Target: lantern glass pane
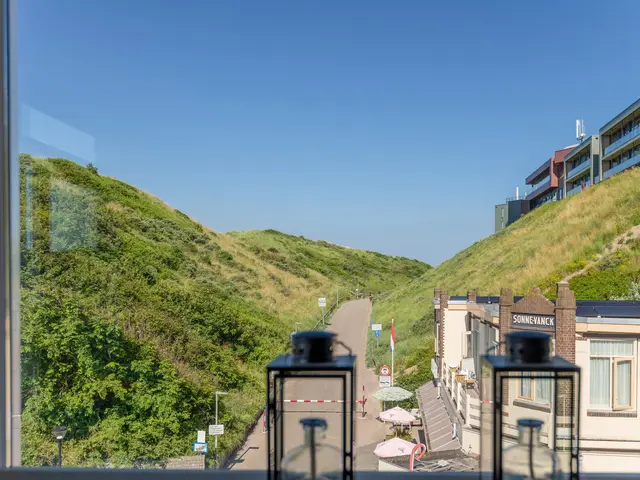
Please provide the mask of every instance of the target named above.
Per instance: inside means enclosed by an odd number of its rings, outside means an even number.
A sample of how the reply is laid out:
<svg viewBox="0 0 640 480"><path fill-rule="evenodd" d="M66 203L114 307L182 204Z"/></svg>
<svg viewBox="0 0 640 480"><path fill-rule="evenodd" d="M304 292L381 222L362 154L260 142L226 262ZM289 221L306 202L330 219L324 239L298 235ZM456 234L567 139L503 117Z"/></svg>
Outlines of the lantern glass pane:
<svg viewBox="0 0 640 480"><path fill-rule="evenodd" d="M347 478L353 468L351 449L355 424L353 415L358 411L359 404L353 406L355 384L351 364L340 356L334 364L317 364L327 368L316 371L308 363L299 368L286 359L282 362L280 358L270 364L273 379L270 399L274 422L269 430L271 465L276 478L280 478L280 474L305 476L311 472L311 463L304 459L311 458L309 445L313 444L317 446L314 466L316 474L329 474L333 478ZM314 433L312 443L310 439L310 432ZM303 419L307 420L306 425L301 424ZM301 471L307 463L309 468ZM341 363L347 367L341 369Z"/></svg>
<svg viewBox="0 0 640 480"><path fill-rule="evenodd" d="M326 421L327 429L321 436L325 437L323 442L338 447L342 452L343 420L343 413L345 408L350 409L349 405L344 402L342 391L343 379L329 378L307 378L293 379L289 378L284 382L283 427L285 435L284 451L285 455L293 449L304 443L304 429L300 422L303 418L318 418Z"/></svg>
<svg viewBox="0 0 640 480"><path fill-rule="evenodd" d="M574 461L577 467L577 463L578 413L579 398L578 395L578 374L563 373L557 380L557 402L556 407L557 437L555 450L557 451L560 461L560 465L564 472L571 472L572 451L575 457Z"/></svg>
<svg viewBox="0 0 640 480"><path fill-rule="evenodd" d="M480 390L480 429L481 433L480 438L480 471L485 472L489 472L493 471L493 445L494 433L493 426L494 402L493 387L494 381L493 374L494 372L492 367L483 356L481 363Z"/></svg>
<svg viewBox="0 0 640 480"><path fill-rule="evenodd" d="M557 357L546 363L534 364L515 364L500 356L483 357L480 382L481 392L481 435L480 468L486 472L494 472L494 457L499 465L497 469L505 472L505 452L512 448L512 454L522 442L523 425L535 425L537 450L540 457L537 464L540 469L543 464L555 465L556 472L576 472L578 453L577 448L579 372L575 366ZM524 420L529 421L519 425Z"/></svg>

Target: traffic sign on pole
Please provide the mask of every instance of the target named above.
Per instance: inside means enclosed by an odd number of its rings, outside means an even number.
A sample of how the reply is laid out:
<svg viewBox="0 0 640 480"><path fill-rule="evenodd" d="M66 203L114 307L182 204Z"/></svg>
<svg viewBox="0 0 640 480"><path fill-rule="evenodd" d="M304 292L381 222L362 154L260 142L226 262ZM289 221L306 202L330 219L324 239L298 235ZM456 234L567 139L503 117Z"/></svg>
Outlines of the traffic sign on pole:
<svg viewBox="0 0 640 480"><path fill-rule="evenodd" d="M373 331L381 331L382 329L382 324L372 324L371 327Z"/></svg>
<svg viewBox="0 0 640 480"><path fill-rule="evenodd" d="M222 424L220 425L209 425L209 435L223 435L224 433L224 425Z"/></svg>
<svg viewBox="0 0 640 480"><path fill-rule="evenodd" d="M390 376L380 376L379 379L379 387L382 388L390 387L391 385Z"/></svg>
<svg viewBox="0 0 640 480"><path fill-rule="evenodd" d="M381 330L376 330L374 331L375 337L380 337L381 332L379 331Z"/></svg>
<svg viewBox="0 0 640 480"><path fill-rule="evenodd" d="M318 303L320 308L322 308L326 307L326 299L325 297L322 297L318 298Z"/></svg>
<svg viewBox="0 0 640 480"><path fill-rule="evenodd" d="M381 376L389 376L390 374L390 368L386 365L382 365L380 368L379 372Z"/></svg>

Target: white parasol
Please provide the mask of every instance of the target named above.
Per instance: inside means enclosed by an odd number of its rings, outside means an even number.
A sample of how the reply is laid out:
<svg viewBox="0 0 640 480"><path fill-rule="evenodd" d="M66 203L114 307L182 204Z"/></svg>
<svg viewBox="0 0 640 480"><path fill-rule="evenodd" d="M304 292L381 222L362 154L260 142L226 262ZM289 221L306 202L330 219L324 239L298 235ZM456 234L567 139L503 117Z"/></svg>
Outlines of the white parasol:
<svg viewBox="0 0 640 480"><path fill-rule="evenodd" d="M415 416L406 410L396 406L390 409L380 413L379 418L386 422L391 422L395 424L410 424L416 420Z"/></svg>

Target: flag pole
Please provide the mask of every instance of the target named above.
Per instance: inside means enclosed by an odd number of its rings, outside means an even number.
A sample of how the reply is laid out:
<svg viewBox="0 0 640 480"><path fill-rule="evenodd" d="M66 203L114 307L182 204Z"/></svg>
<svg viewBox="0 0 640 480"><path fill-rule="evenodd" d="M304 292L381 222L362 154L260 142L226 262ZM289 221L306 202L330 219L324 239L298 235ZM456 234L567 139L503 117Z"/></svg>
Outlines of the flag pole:
<svg viewBox="0 0 640 480"><path fill-rule="evenodd" d="M391 380L391 386L395 385L394 384L394 361L395 347L395 343L394 320L394 316L392 316L392 328L391 332L393 345L392 351Z"/></svg>

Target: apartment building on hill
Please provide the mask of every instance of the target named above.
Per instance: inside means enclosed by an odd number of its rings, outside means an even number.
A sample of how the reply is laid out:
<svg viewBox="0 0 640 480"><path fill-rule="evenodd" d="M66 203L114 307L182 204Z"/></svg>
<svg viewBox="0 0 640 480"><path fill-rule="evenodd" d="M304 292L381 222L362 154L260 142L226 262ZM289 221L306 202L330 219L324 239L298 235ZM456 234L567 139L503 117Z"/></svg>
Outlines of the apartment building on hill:
<svg viewBox="0 0 640 480"><path fill-rule="evenodd" d="M521 197L507 198L504 204L495 205L495 232L498 232L532 210L546 203L559 200L564 198L565 180L565 156L574 149L574 145L555 151L553 155L547 159L528 175L525 182L530 188L528 193Z"/></svg>
<svg viewBox="0 0 640 480"><path fill-rule="evenodd" d="M525 182L531 188L522 198L507 198L505 203L496 205L494 215L494 231L498 232L512 223L522 216L547 202L559 200L580 192L590 186L605 180L623 171L640 164L640 98L601 127L599 133L582 140L580 144L556 151L553 157L545 161L526 177Z"/></svg>
<svg viewBox="0 0 640 480"><path fill-rule="evenodd" d="M566 155L564 160L565 164L565 197L571 196L600 181L601 164L600 155L600 135L591 135L583 141Z"/></svg>
<svg viewBox="0 0 640 480"><path fill-rule="evenodd" d="M611 120L600 129L600 134L602 150L602 178L606 179L629 168L636 166L640 163L640 98Z"/></svg>

